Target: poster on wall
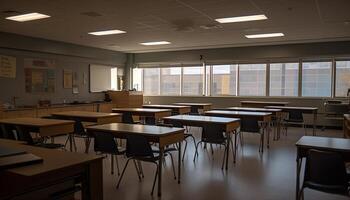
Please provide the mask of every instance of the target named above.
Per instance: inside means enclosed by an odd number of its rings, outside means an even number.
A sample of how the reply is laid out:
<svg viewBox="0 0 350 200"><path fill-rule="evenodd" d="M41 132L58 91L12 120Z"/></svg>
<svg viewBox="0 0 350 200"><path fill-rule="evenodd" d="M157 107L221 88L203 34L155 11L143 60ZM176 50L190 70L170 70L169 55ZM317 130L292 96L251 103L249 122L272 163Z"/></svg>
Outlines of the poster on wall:
<svg viewBox="0 0 350 200"><path fill-rule="evenodd" d="M73 87L73 74L72 70L63 70L63 88L70 89Z"/></svg>
<svg viewBox="0 0 350 200"><path fill-rule="evenodd" d="M35 59L26 59L24 60L25 82L25 89L27 93L54 93L55 91L55 61L51 60Z"/></svg>
<svg viewBox="0 0 350 200"><path fill-rule="evenodd" d="M16 78L16 58L11 56L8 56L0 55L0 77L9 78Z"/></svg>
<svg viewBox="0 0 350 200"><path fill-rule="evenodd" d="M78 74L79 73L75 72L73 74L73 91L72 89L73 94L78 94L79 92L79 79Z"/></svg>

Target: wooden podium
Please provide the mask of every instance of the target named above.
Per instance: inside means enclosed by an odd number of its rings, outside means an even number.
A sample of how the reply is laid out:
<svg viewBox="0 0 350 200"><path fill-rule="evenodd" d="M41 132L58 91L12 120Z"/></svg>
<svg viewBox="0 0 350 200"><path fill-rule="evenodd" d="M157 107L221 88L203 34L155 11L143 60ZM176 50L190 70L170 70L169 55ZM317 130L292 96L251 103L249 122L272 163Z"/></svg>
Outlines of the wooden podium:
<svg viewBox="0 0 350 200"><path fill-rule="evenodd" d="M143 96L142 92L138 91L108 91L108 93L111 99L112 99L112 103L118 108L135 108L139 107L141 108L143 104Z"/></svg>

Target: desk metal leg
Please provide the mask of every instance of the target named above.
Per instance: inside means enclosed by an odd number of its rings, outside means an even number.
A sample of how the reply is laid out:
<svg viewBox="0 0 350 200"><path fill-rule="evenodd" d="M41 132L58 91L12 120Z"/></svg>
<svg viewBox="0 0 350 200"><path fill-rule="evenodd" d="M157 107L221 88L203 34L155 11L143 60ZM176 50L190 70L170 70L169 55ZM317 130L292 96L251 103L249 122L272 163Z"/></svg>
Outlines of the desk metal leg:
<svg viewBox="0 0 350 200"><path fill-rule="evenodd" d="M227 171L228 169L228 164L229 154L230 150L229 152L230 148L230 144L231 140L230 133L228 133L227 136L227 142L226 146L227 144L226 153L226 166L225 167Z"/></svg>
<svg viewBox="0 0 350 200"><path fill-rule="evenodd" d="M313 136L316 136L316 126L317 116L317 112L314 112L313 115L314 115L313 120Z"/></svg>
<svg viewBox="0 0 350 200"><path fill-rule="evenodd" d="M73 134L69 134L69 136L67 137L69 137L70 151L73 152L73 136L74 138Z"/></svg>
<svg viewBox="0 0 350 200"><path fill-rule="evenodd" d="M270 126L270 122L267 122L266 129L267 127L267 148L269 148L270 140L270 129L271 131Z"/></svg>
<svg viewBox="0 0 350 200"><path fill-rule="evenodd" d="M179 142L178 145L178 184L180 184L181 180L181 154L182 156L181 151L181 143L183 142Z"/></svg>
<svg viewBox="0 0 350 200"><path fill-rule="evenodd" d="M298 157L296 161L297 165L296 166L296 200L299 200L300 198L300 191L299 193L300 189L300 173L301 169L302 159Z"/></svg>
<svg viewBox="0 0 350 200"><path fill-rule="evenodd" d="M160 147L159 150L159 157L158 172L159 173L158 176L158 196L161 196L161 192L162 178L162 169L163 163L162 165L164 154L164 147Z"/></svg>
<svg viewBox="0 0 350 200"><path fill-rule="evenodd" d="M237 131L236 130L232 132L234 135L234 148L233 146L234 150L233 148L234 153L233 162L236 163L236 159L237 149Z"/></svg>

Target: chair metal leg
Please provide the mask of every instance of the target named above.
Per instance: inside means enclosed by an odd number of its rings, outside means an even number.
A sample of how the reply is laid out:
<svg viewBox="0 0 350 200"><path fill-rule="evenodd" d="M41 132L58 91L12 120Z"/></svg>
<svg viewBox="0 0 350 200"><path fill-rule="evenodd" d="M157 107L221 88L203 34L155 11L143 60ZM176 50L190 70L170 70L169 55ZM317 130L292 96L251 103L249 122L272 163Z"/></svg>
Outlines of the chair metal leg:
<svg viewBox="0 0 350 200"><path fill-rule="evenodd" d="M157 168L156 166L156 171L154 179L152 188L151 195L153 195L154 189L158 175L158 164L156 164ZM161 164L160 162L159 164Z"/></svg>
<svg viewBox="0 0 350 200"><path fill-rule="evenodd" d="M128 159L124 167L121 175L118 181L116 188L118 189L121 181L124 175L124 174L129 162L131 159Z"/></svg>
<svg viewBox="0 0 350 200"><path fill-rule="evenodd" d="M171 159L172 168L173 170L174 178L176 181L176 174L175 170L174 161L173 157L171 153L168 153Z"/></svg>
<svg viewBox="0 0 350 200"><path fill-rule="evenodd" d="M185 144L183 155L182 157L182 161L184 161L185 153L186 155L187 146L187 142L188 141L184 140Z"/></svg>
<svg viewBox="0 0 350 200"><path fill-rule="evenodd" d="M198 151L198 147L200 143L201 145L202 141L201 141L197 143L195 147L195 152L193 162L195 162L196 155L197 156L199 156Z"/></svg>
<svg viewBox="0 0 350 200"><path fill-rule="evenodd" d="M116 156L116 163L117 167L118 177L120 175L120 171L119 166L118 156L116 154L115 158Z"/></svg>
<svg viewBox="0 0 350 200"><path fill-rule="evenodd" d="M222 164L222 171L224 169L225 159L226 161L225 157L226 159L226 148L225 146L224 153Z"/></svg>
<svg viewBox="0 0 350 200"><path fill-rule="evenodd" d="M140 182L142 180L140 174L140 170L139 170L135 160L133 159L134 164L138 177Z"/></svg>
<svg viewBox="0 0 350 200"><path fill-rule="evenodd" d="M114 174L114 156L115 155L111 154L111 174Z"/></svg>
<svg viewBox="0 0 350 200"><path fill-rule="evenodd" d="M144 178L144 175L141 161L139 161L137 162L140 173L141 177Z"/></svg>

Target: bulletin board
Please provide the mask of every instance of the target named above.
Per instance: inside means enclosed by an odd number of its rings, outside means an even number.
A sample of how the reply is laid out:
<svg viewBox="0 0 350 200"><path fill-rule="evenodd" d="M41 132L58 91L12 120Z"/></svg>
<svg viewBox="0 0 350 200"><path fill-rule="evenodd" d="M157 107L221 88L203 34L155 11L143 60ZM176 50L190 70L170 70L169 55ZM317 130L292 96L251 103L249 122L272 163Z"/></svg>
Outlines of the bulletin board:
<svg viewBox="0 0 350 200"><path fill-rule="evenodd" d="M25 66L24 71L25 69L25 89L27 93L54 93L55 91L55 63L53 60L31 59L25 59L25 63L24 61Z"/></svg>
<svg viewBox="0 0 350 200"><path fill-rule="evenodd" d="M16 78L16 58L11 56L8 56L0 55L0 77L9 78Z"/></svg>

